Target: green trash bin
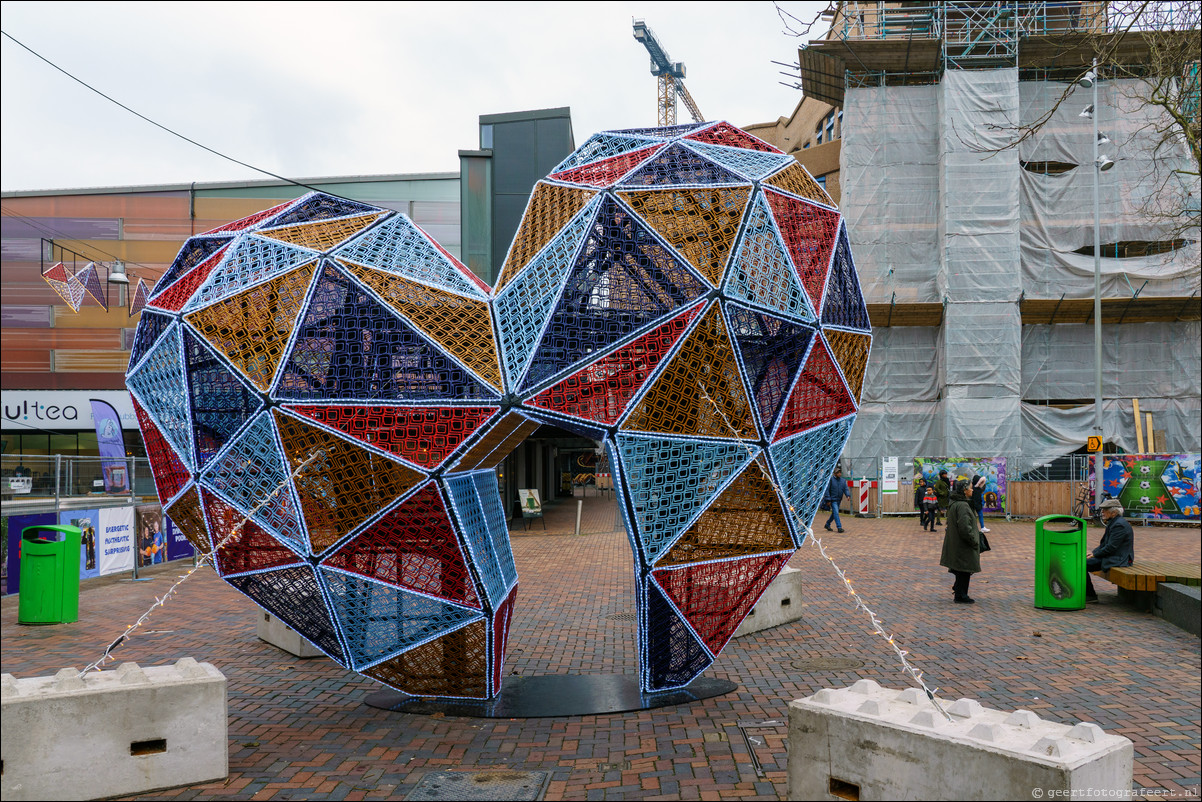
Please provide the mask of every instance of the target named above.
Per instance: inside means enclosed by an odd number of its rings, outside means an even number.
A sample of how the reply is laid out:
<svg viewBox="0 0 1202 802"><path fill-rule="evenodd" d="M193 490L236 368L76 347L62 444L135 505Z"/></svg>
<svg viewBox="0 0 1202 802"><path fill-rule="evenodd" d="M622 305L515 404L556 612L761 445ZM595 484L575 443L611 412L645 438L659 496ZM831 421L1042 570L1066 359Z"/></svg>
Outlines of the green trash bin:
<svg viewBox="0 0 1202 802"><path fill-rule="evenodd" d="M18 613L18 624L47 624L68 623L78 621L81 532L79 527L64 525L36 525L22 529Z"/></svg>
<svg viewBox="0 0 1202 802"><path fill-rule="evenodd" d="M1072 610L1084 609L1086 602L1086 520L1074 516L1048 515L1036 520L1034 607L1043 609Z"/></svg>

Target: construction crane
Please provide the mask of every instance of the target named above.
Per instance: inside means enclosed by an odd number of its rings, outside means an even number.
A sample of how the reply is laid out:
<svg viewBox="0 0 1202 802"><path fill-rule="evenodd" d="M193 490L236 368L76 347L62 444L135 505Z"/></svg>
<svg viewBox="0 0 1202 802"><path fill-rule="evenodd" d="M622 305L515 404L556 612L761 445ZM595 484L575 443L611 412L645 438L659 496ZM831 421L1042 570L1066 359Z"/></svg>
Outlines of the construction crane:
<svg viewBox="0 0 1202 802"><path fill-rule="evenodd" d="M695 102L683 83L686 72L684 64L680 62L672 63L668 55L651 30L646 26L644 21L635 19L633 23L633 37L645 46L651 58L650 73L658 79L658 127L672 126L676 124L676 99L678 94L685 104L695 122L703 122L704 120Z"/></svg>

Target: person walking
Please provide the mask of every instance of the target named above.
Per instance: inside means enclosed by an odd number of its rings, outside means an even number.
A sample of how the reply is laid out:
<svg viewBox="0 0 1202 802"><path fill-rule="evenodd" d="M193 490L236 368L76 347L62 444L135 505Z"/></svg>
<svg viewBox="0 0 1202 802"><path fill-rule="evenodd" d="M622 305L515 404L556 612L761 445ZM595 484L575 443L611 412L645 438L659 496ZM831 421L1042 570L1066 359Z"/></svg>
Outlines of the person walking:
<svg viewBox="0 0 1202 802"><path fill-rule="evenodd" d="M944 540L940 562L955 578L953 585L953 599L954 603L971 604L976 602L968 594L972 574L980 572L980 538L975 515L969 501L973 491L969 481L958 480L951 492Z"/></svg>
<svg viewBox="0 0 1202 802"><path fill-rule="evenodd" d="M922 499L923 511L924 531L929 527L929 531L935 532L939 509L938 500L932 486L928 484L924 488L924 494Z"/></svg>
<svg viewBox="0 0 1202 802"><path fill-rule="evenodd" d="M991 532L985 525L983 510L985 504L985 500L987 480L985 476L974 474L971 480L972 494L970 504L976 513L979 525L979 530L982 534Z"/></svg>
<svg viewBox="0 0 1202 802"><path fill-rule="evenodd" d="M839 533L844 533L839 514L839 508L842 498L851 496L846 480L842 478L841 466L836 466L829 481L823 501L825 505L829 505L831 513L823 527L829 532L833 521Z"/></svg>
<svg viewBox="0 0 1202 802"><path fill-rule="evenodd" d="M939 525L940 512L945 512L949 509L951 484L947 470L941 470L934 485L934 490L939 504L939 508L936 512L935 521L935 525Z"/></svg>
<svg viewBox="0 0 1202 802"><path fill-rule="evenodd" d="M1086 603L1096 603L1098 598L1090 577L1090 572L1110 569L1114 567L1131 565L1134 559L1133 540L1133 529L1123 516L1125 510L1118 499L1111 498L1103 501L1100 507L1101 516L1106 526L1102 539L1086 561Z"/></svg>

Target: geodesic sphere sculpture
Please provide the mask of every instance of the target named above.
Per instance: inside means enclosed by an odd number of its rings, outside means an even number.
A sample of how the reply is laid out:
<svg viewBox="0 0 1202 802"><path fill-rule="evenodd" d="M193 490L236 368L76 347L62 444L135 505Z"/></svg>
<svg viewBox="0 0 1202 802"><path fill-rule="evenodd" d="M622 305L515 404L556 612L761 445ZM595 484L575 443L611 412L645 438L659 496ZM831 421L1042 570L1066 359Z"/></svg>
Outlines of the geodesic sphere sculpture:
<svg viewBox="0 0 1202 802"><path fill-rule="evenodd" d="M605 442L635 559L641 687L650 692L685 686L706 669L804 538L854 418L872 337L841 217L824 191L792 158L725 122L596 134L536 186L498 280L491 291L402 214L317 192L189 240L151 295L134 338L128 380L164 509L226 580L343 665L409 694L486 699L498 694L517 579L494 467L540 424L549 423Z"/></svg>

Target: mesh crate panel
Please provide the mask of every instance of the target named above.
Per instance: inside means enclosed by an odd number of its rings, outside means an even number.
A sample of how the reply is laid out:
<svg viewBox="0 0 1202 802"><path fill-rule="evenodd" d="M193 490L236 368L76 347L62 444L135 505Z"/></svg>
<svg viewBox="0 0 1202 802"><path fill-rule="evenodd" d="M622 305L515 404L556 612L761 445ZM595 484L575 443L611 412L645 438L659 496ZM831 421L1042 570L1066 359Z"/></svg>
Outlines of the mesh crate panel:
<svg viewBox="0 0 1202 802"><path fill-rule="evenodd" d="M203 235L189 238L184 244L170 266L157 281L150 293L150 298L154 298L195 267L208 259L230 241L230 236L211 236Z"/></svg>
<svg viewBox="0 0 1202 802"><path fill-rule="evenodd" d="M698 512L710 503L720 487L749 461L750 457L744 445L668 439L656 439L618 435L616 448L621 457L623 473L628 491L630 510L635 526L630 535L647 564L653 564Z"/></svg>
<svg viewBox="0 0 1202 802"><path fill-rule="evenodd" d="M750 406L720 311L714 305L689 335L641 400L636 402L630 415L622 425L622 429L675 434L720 437L757 437Z"/></svg>
<svg viewBox="0 0 1202 802"><path fill-rule="evenodd" d="M469 552L469 556L481 579L489 605L495 607L504 599L510 588L501 567L501 559L497 553L489 530L487 516L472 475L457 475L444 481L458 522L458 527L463 536ZM512 556L508 553L506 562L512 563ZM506 542L504 551L509 552L509 546Z"/></svg>
<svg viewBox="0 0 1202 802"><path fill-rule="evenodd" d="M323 568L322 573L335 617L341 628L351 668L356 670L479 618L480 613L427 596L420 595L350 574Z"/></svg>
<svg viewBox="0 0 1202 802"><path fill-rule="evenodd" d="M328 251L372 224L383 216L382 212L319 222L303 223L280 228L262 229L258 232L261 236L322 252Z"/></svg>
<svg viewBox="0 0 1202 802"><path fill-rule="evenodd" d="M214 542L217 546L215 557L217 571L222 576L259 571L303 563L302 556L288 548L279 540L252 521L242 523L246 515L212 492L201 491L209 527Z"/></svg>
<svg viewBox="0 0 1202 802"><path fill-rule="evenodd" d="M166 288L156 297L148 301L148 305L152 308L158 308L173 312L179 312L193 295L197 289L203 285L212 273L222 262L226 254L226 246L218 250L170 286Z"/></svg>
<svg viewBox="0 0 1202 802"><path fill-rule="evenodd" d="M347 660L313 568L307 564L264 572L227 577L227 581L335 660L345 665Z"/></svg>
<svg viewBox="0 0 1202 802"><path fill-rule="evenodd" d="M509 251L496 286L498 293L549 242L553 239L574 216L595 196L596 192L576 187L564 187L540 181L535 187Z"/></svg>
<svg viewBox="0 0 1202 802"><path fill-rule="evenodd" d="M832 254L839 228L839 214L771 191L766 190L765 194L788 251L814 309L820 308Z"/></svg>
<svg viewBox="0 0 1202 802"><path fill-rule="evenodd" d="M484 621L469 624L456 631L419 646L369 668L362 669L363 674L412 695L483 699L490 697L487 664L488 633Z"/></svg>
<svg viewBox="0 0 1202 802"><path fill-rule="evenodd" d="M426 234L404 215L396 215L334 250L331 254L341 259L372 267L428 285L461 293L472 297L483 298L484 294L475 283L465 275L466 270L452 260L433 244Z"/></svg>
<svg viewBox="0 0 1202 802"><path fill-rule="evenodd" d="M191 470L195 465L191 447L188 392L184 377L181 353L182 344L179 326L174 326L160 338L139 367L127 377L127 385L173 447L187 468Z"/></svg>
<svg viewBox="0 0 1202 802"><path fill-rule="evenodd" d="M682 186L747 183L745 179L722 166L677 143L661 150L655 156L619 182L620 187Z"/></svg>
<svg viewBox="0 0 1202 802"><path fill-rule="evenodd" d="M703 295L707 288L684 264L670 255L625 208L608 199L602 203L595 223L560 294L560 300L550 318L523 383L523 389L532 388L584 359L607 350L630 334Z"/></svg>
<svg viewBox="0 0 1202 802"><path fill-rule="evenodd" d="M855 406L841 375L822 338L818 337L811 348L809 356L783 410L774 440L780 440L802 431L854 412Z"/></svg>
<svg viewBox="0 0 1202 802"><path fill-rule="evenodd" d="M429 483L420 491L370 525L327 558L323 565L368 577L387 583L446 599L478 609L481 604L446 508L435 484Z"/></svg>
<svg viewBox="0 0 1202 802"><path fill-rule="evenodd" d="M143 279L139 278L136 286L132 293L129 303L129 311L128 316L132 318L144 309L148 301L148 292L147 285Z"/></svg>
<svg viewBox="0 0 1202 802"><path fill-rule="evenodd" d="M784 400L804 359L815 331L806 326L728 303L726 309L731 333L737 346L743 373L754 398L762 432L770 432Z"/></svg>
<svg viewBox="0 0 1202 802"><path fill-rule="evenodd" d="M815 201L831 207L835 206L834 202L822 187L810 175L802 165L795 163L767 179L764 183L799 197Z"/></svg>
<svg viewBox="0 0 1202 802"><path fill-rule="evenodd" d="M246 235L231 244L221 263L221 270L210 273L208 280L195 292L183 307L183 312L192 312L240 292L250 286L312 261L317 255L312 251L261 237L257 235Z"/></svg>
<svg viewBox="0 0 1202 802"><path fill-rule="evenodd" d="M194 437L196 465L200 470L229 439L262 406L258 395L209 349L203 343L202 339L185 329L183 333L185 349L188 392L191 402L191 418Z"/></svg>
<svg viewBox="0 0 1202 802"><path fill-rule="evenodd" d="M481 438L471 445L451 466L451 471L462 472L486 468L493 468L538 427L537 423L531 421L518 412L509 412L500 417Z"/></svg>
<svg viewBox="0 0 1202 802"><path fill-rule="evenodd" d="M653 229L667 240L685 259L714 285L718 285L737 234L739 224L750 195L748 187L622 192L618 193Z"/></svg>
<svg viewBox="0 0 1202 802"><path fill-rule="evenodd" d="M266 392L270 389L276 370L288 344L288 339L294 329L310 283L316 269L316 263L311 263L263 284L187 316L187 320L214 347L226 356L261 391Z"/></svg>
<svg viewBox="0 0 1202 802"><path fill-rule="evenodd" d="M560 173L590 163L605 160L632 151L663 144L663 139L626 135L610 132L603 132L594 135L556 166L551 173Z"/></svg>
<svg viewBox="0 0 1202 802"><path fill-rule="evenodd" d="M792 551L794 547L790 530L775 492L766 474L767 466L762 456L747 467L705 510L700 516L655 564L660 568L680 564L740 557L767 552Z"/></svg>
<svg viewBox="0 0 1202 802"><path fill-rule="evenodd" d="M96 301L107 311L108 309L108 301L104 288L99 279L94 263L90 263L86 267L77 274L77 280L81 283L88 295Z"/></svg>
<svg viewBox="0 0 1202 802"><path fill-rule="evenodd" d="M501 689L503 674L504 658L511 621L517 595L517 588L514 587L507 598L499 607L493 616L492 627L491 671L490 675L491 683L490 694L498 694Z"/></svg>
<svg viewBox="0 0 1202 802"><path fill-rule="evenodd" d="M696 131L704 127L708 127L712 123L687 123L669 127L624 129L614 131L609 133L632 135L643 135L666 139L680 137Z"/></svg>
<svg viewBox="0 0 1202 802"><path fill-rule="evenodd" d="M203 479L208 487L218 490L235 504L246 509L256 509L254 520L291 545L297 552L306 553L309 545L297 514L288 480L289 471L285 469L270 414L263 413L242 431L226 452L207 467Z"/></svg>
<svg viewBox="0 0 1202 802"><path fill-rule="evenodd" d="M656 145L606 159L590 163L583 166L551 174L550 179L600 188L610 187L642 162L654 154L663 145Z"/></svg>
<svg viewBox="0 0 1202 802"><path fill-rule="evenodd" d="M688 135L684 138L691 142L702 142L717 145L722 145L734 148L742 148L769 153L782 153L777 148L749 134L738 129L726 122L720 122L702 130Z"/></svg>
<svg viewBox="0 0 1202 802"><path fill-rule="evenodd" d="M861 395L872 337L868 333L847 332L835 329L826 329L825 336L831 350L841 369L849 387L853 399L858 405Z"/></svg>
<svg viewBox="0 0 1202 802"><path fill-rule="evenodd" d="M276 392L280 398L292 400L376 400L380 401L495 398L495 392L477 380L386 307L379 303L354 281L326 262L323 266L303 322L287 357Z"/></svg>
<svg viewBox="0 0 1202 802"><path fill-rule="evenodd" d="M839 240L835 251L822 314L823 325L831 325L867 331L870 327L869 318L852 259L845 225L840 226Z"/></svg>
<svg viewBox="0 0 1202 802"><path fill-rule="evenodd" d="M296 203L296 201L290 201L243 218L209 231L205 235L215 235L221 233L228 234L252 230L259 226L262 222L278 215L286 209Z"/></svg>
<svg viewBox="0 0 1202 802"><path fill-rule="evenodd" d="M770 460L785 498L786 509L791 507L790 524L795 525L810 526L819 503L825 492L832 469L846 442L855 416L851 415L844 419L770 446L769 450ZM794 530L799 547L804 537L804 532Z"/></svg>
<svg viewBox="0 0 1202 802"><path fill-rule="evenodd" d="M643 387L647 379L703 307L699 303L626 346L615 351L532 398L528 403L569 415L611 425L616 423L632 397Z"/></svg>
<svg viewBox="0 0 1202 802"><path fill-rule="evenodd" d="M311 545L314 552L322 552L363 522L419 483L423 477L419 472L377 454L367 451L323 430L276 411L275 418L290 471L294 471L311 456L320 455L293 479Z"/></svg>
<svg viewBox="0 0 1202 802"><path fill-rule="evenodd" d="M524 372L535 346L542 334L543 325L556 300L592 220L593 214L591 208L577 216L561 233L546 246L529 266L516 277L493 302L507 376L515 384Z"/></svg>
<svg viewBox="0 0 1202 802"><path fill-rule="evenodd" d="M176 452L162 435L158 427L138 402L133 399L133 404L136 412L159 498L164 502L174 497L193 477Z"/></svg>
<svg viewBox="0 0 1202 802"><path fill-rule="evenodd" d="M789 553L701 564L653 572L655 580L700 636L711 652L716 656L791 555L792 548Z"/></svg>
<svg viewBox="0 0 1202 802"><path fill-rule="evenodd" d="M280 227L300 223L359 215L381 211L375 207L361 203L316 192L310 192L264 223L264 227Z"/></svg>
<svg viewBox="0 0 1202 802"><path fill-rule="evenodd" d="M287 405L286 409L325 424L357 439L392 453L427 469L434 469L481 426L500 411L498 407L419 407L381 406L361 407L339 406L297 406Z"/></svg>
<svg viewBox="0 0 1202 802"><path fill-rule="evenodd" d="M150 311L145 311L136 329L132 345L128 370L132 370L173 321L172 317Z"/></svg>
<svg viewBox="0 0 1202 802"><path fill-rule="evenodd" d="M483 512L492 545L504 583L509 589L517 585L518 577L508 535L508 523L502 506L497 477L494 472L475 473L473 479Z"/></svg>
<svg viewBox="0 0 1202 802"><path fill-rule="evenodd" d="M667 600L654 582L644 579L642 597L645 601L640 616L642 635L640 652L642 682L650 688L669 689L686 685L707 668L715 659L676 610Z"/></svg>
<svg viewBox="0 0 1202 802"><path fill-rule="evenodd" d="M754 303L813 324L817 319L807 297L789 263L779 233L773 224L762 194L756 193L749 216L743 227L743 234L726 279L724 289L730 297Z"/></svg>
<svg viewBox="0 0 1202 802"><path fill-rule="evenodd" d="M76 276L68 271L62 263L58 263L42 274L43 279L63 300L73 311L78 312L86 291L84 286Z"/></svg>
<svg viewBox="0 0 1202 802"><path fill-rule="evenodd" d="M785 165L797 163L792 157L784 154L759 152L703 143L694 141L688 147L706 158L732 171L745 180L758 179L778 170Z"/></svg>
<svg viewBox="0 0 1202 802"><path fill-rule="evenodd" d="M187 538L198 554L207 554L212 548L201 504L198 486L192 485L171 503L164 506L164 512L169 515L172 522Z"/></svg>
<svg viewBox="0 0 1202 802"><path fill-rule="evenodd" d="M488 301L468 298L442 290L434 289L406 279L349 263L342 264L366 286L372 289L392 307L431 339L444 351L466 366L496 389L500 388L501 380L495 341L493 335Z"/></svg>

